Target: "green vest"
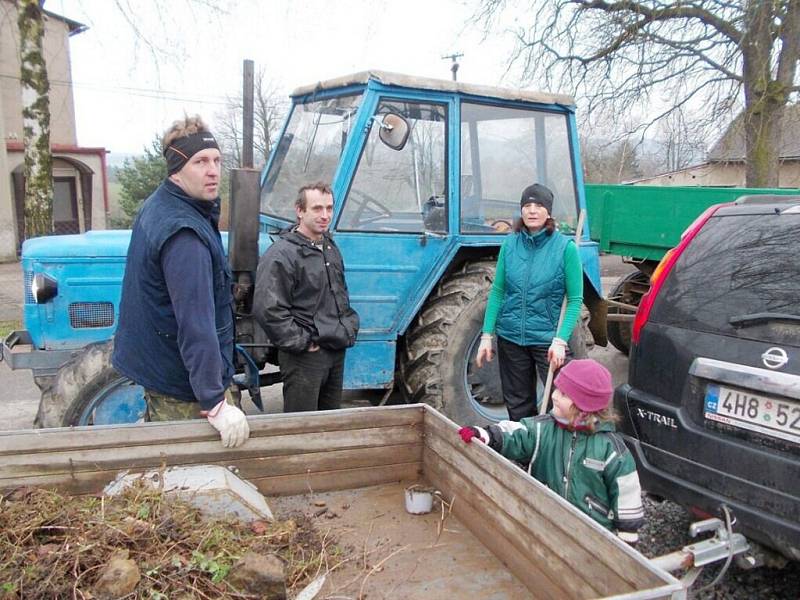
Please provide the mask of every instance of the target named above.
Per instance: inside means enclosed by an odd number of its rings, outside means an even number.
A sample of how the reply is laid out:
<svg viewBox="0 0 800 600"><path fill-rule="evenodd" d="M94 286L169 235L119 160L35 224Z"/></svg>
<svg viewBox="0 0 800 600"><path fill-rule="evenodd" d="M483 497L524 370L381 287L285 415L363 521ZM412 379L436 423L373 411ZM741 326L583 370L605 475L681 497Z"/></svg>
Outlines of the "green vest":
<svg viewBox="0 0 800 600"><path fill-rule="evenodd" d="M532 234L524 230L510 235L504 242L505 297L499 313L496 328L497 335L518 345L549 345L556 335L562 302L566 291L564 267L564 252L569 239L558 232L548 235L545 230Z"/></svg>

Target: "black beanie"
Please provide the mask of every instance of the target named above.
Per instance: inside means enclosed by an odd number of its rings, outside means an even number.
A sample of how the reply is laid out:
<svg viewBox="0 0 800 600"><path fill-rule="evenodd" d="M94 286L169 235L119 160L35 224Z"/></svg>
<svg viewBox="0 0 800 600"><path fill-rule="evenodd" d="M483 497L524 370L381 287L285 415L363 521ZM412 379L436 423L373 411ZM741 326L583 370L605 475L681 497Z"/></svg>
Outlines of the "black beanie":
<svg viewBox="0 0 800 600"><path fill-rule="evenodd" d="M552 191L545 186L538 183L535 183L525 188L521 195L520 208L529 203L536 203L546 208L551 217L554 197Z"/></svg>
<svg viewBox="0 0 800 600"><path fill-rule="evenodd" d="M184 166L194 154L205 149L212 148L219 150L219 147L213 135L207 131L198 132L173 140L171 144L164 149L163 153L167 163L168 176L181 170Z"/></svg>

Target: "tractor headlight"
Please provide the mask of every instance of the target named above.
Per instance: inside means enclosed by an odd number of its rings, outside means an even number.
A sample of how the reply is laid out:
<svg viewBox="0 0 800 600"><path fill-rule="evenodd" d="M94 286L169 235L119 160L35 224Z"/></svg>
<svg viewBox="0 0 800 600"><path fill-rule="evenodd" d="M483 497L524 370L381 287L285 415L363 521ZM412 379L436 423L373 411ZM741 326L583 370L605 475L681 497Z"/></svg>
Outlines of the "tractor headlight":
<svg viewBox="0 0 800 600"><path fill-rule="evenodd" d="M57 295L58 291L58 286L56 280L42 273L38 273L34 275L31 285L31 293L36 303L44 303Z"/></svg>

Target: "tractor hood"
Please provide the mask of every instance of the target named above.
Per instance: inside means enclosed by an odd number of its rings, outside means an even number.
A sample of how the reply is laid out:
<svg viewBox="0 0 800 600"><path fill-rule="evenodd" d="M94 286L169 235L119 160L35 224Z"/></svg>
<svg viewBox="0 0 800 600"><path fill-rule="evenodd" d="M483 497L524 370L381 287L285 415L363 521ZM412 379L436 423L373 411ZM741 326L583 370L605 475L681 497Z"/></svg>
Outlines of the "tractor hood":
<svg viewBox="0 0 800 600"><path fill-rule="evenodd" d="M56 235L33 238L26 240L22 247L22 255L24 259L82 258L89 257L122 257L126 256L131 234L131 230L106 230L102 231L91 231L84 234L66 235Z"/></svg>
<svg viewBox="0 0 800 600"><path fill-rule="evenodd" d="M22 249L22 255L24 259L52 261L61 258L103 258L126 257L131 235L131 230L103 230L74 235L57 235L34 238L24 241ZM272 243L269 235L262 233L259 237L259 255L263 254ZM221 232L223 245L227 253L228 243L228 232Z"/></svg>

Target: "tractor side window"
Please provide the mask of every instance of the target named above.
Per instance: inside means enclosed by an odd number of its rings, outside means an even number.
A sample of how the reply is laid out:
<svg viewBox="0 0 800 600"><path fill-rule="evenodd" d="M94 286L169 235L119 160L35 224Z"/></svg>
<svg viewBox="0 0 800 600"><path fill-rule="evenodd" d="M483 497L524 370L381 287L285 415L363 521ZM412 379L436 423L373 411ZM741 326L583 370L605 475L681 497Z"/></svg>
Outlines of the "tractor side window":
<svg viewBox="0 0 800 600"><path fill-rule="evenodd" d="M519 198L523 189L534 182L542 183L554 192L553 216L561 230L573 230L577 225L577 207L572 157L568 132L567 115L560 113L517 109L464 102L461 109L461 209L460 220L462 233L489 233L509 231L514 219L519 216Z"/></svg>
<svg viewBox="0 0 800 600"><path fill-rule="evenodd" d="M393 100L384 100L379 104L352 183L348 193L337 229L348 231L447 232L447 188L446 107L441 105ZM400 116L409 124L408 140L398 150L380 139L381 128L400 120L395 117Z"/></svg>

